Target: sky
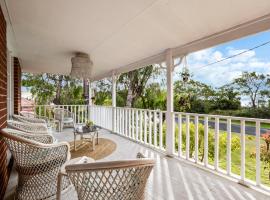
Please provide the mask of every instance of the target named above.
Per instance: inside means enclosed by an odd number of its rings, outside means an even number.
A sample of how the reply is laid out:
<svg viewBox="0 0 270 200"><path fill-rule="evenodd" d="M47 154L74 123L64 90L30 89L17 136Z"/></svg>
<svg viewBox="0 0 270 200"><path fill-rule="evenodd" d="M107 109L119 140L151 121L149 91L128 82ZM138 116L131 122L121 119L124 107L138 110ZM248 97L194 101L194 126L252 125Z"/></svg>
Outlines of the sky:
<svg viewBox="0 0 270 200"><path fill-rule="evenodd" d="M243 51L254 47L270 40L270 31L260 33L246 37L210 48L193 53L187 56L187 65L192 75L192 79L208 84L214 87L219 87L226 84L230 83L235 78L241 75L242 72L246 71L250 72L254 71L258 73L270 73L270 44L267 45L248 52L239 56L210 66L204 67L205 65L216 61L231 55L233 55ZM181 65L176 68L175 79L178 79L177 72L181 71L182 67Z"/></svg>

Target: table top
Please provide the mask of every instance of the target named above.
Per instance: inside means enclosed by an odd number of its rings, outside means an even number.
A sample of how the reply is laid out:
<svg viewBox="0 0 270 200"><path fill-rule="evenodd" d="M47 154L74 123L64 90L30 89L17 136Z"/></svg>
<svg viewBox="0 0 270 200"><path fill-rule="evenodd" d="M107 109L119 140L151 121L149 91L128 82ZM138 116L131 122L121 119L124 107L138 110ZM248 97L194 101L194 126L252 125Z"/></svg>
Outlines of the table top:
<svg viewBox="0 0 270 200"><path fill-rule="evenodd" d="M90 133L98 131L102 128L101 127L94 125L93 127L95 128L91 129L85 128L87 126L84 124L76 124L74 128L74 132L77 133L82 133L80 134L86 133Z"/></svg>

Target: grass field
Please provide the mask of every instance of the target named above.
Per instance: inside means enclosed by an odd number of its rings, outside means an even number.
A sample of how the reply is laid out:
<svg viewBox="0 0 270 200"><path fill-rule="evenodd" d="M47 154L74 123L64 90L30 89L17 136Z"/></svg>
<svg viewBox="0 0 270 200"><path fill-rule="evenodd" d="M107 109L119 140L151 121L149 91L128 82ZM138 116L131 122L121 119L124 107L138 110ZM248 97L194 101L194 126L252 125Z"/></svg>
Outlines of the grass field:
<svg viewBox="0 0 270 200"><path fill-rule="evenodd" d="M245 174L246 178L255 181L256 179L256 160L254 157L250 156L252 152L255 152L256 150L255 136L248 136L250 137L246 137L245 143L246 153L245 160L246 158L246 165L245 163L246 172ZM232 152L232 166L231 164L232 173L239 175L240 175L241 157L241 149L238 149ZM261 180L262 184L264 184L268 186L270 186L269 174L269 167L265 166L265 165L262 161L261 164ZM220 168L225 169L226 169L226 155L221 155L220 158ZM239 134L235 133L233 133L234 136L239 137ZM261 141L261 145L264 145L264 141Z"/></svg>
<svg viewBox="0 0 270 200"><path fill-rule="evenodd" d="M249 180L255 181L256 179L256 158L250 155L256 151L256 147L255 136L247 135L245 138L245 149L246 147L245 154L245 175L246 179L251 179ZM231 152L231 169L232 173L240 176L241 162L241 148L237 148ZM261 164L261 183L265 185L270 187L269 172L270 171L269 166L267 167L262 161ZM226 150L226 146L221 147L220 145L219 162L219 168L226 170L227 165ZM214 165L214 159L209 156L209 158L208 162L210 165ZM232 133L232 137L238 137L240 143L240 134L236 133ZM261 145L265 145L265 141L261 140ZM227 134L226 132L222 131L219 132L222 134ZM183 155L185 155L185 149L183 149ZM209 129L209 131L213 131L213 129ZM185 141L183 141L184 146L185 145ZM222 150L221 152L221 148L225 148Z"/></svg>

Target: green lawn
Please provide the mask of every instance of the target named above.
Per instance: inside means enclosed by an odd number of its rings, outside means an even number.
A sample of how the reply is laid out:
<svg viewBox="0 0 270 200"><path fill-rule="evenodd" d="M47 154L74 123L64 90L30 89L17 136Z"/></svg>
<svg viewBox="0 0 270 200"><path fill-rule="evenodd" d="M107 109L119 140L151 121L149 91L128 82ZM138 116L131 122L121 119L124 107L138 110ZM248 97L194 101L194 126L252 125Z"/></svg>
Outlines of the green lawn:
<svg viewBox="0 0 270 200"><path fill-rule="evenodd" d="M245 147L246 149L246 157L245 155L246 161L246 166L245 164L246 171L245 175L247 179L249 179L255 181L256 179L256 160L255 158L250 156L251 153L256 151L256 149L255 136L248 136L245 141L246 145ZM231 160L232 158L232 163L231 167L232 173L236 174L240 176L241 160L241 149L236 149L238 150L232 151ZM265 167L264 163L261 162L261 180L262 184L264 184L268 186L270 186L270 182L268 172L269 174L269 169L264 169ZM226 164L227 166L226 157L226 153L220 155L219 163L219 167L222 169L226 170ZM231 134L236 137L239 137L240 135L236 133ZM261 141L261 144L264 145L264 141ZM213 161L210 161L210 164L213 164Z"/></svg>
<svg viewBox="0 0 270 200"><path fill-rule="evenodd" d="M245 156L246 160L245 169L246 173L245 174L246 179L251 179L249 180L255 181L256 179L256 158L251 156L251 153L253 153L256 151L256 147L255 136L246 135L245 141L246 145L245 144L246 151ZM240 176L241 162L241 148L238 148L233 151L232 150L231 159L231 169L232 173L233 173ZM265 185L270 186L270 182L268 173L270 172L269 168L265 168L265 164L261 161L261 183ZM220 145L219 164L219 168L226 170L227 161L226 156L226 146L221 147ZM214 165L214 161L209 155L209 161L208 161L210 165ZM232 137L238 137L240 142L240 134L234 133L232 133ZM261 144L261 145L265 145L265 143L262 139ZM182 149L183 153L184 156L185 154L185 149ZM221 148L225 148L225 150L221 151ZM183 145L185 145L185 141L183 141ZM226 134L226 132L219 132L222 133ZM212 129L208 129L212 131L214 130ZM200 155L201 159L202 155Z"/></svg>

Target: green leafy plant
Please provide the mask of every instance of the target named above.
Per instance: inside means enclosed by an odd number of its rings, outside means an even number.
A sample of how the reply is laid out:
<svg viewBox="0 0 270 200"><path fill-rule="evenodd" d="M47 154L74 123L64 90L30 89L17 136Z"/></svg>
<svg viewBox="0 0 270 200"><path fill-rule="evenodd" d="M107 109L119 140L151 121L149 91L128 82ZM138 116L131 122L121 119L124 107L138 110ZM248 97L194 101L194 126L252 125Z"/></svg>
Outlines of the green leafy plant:
<svg viewBox="0 0 270 200"><path fill-rule="evenodd" d="M93 121L89 120L86 122L86 126L88 127L92 127L94 125Z"/></svg>

